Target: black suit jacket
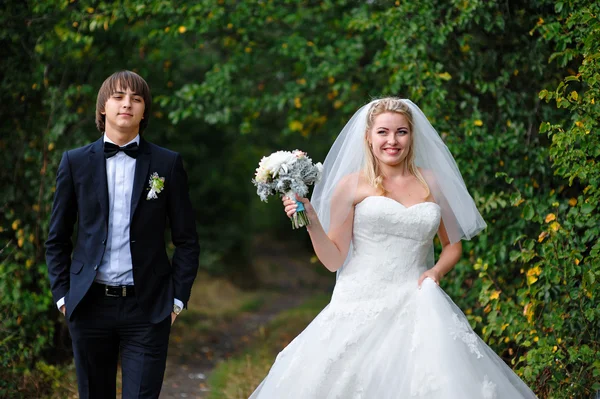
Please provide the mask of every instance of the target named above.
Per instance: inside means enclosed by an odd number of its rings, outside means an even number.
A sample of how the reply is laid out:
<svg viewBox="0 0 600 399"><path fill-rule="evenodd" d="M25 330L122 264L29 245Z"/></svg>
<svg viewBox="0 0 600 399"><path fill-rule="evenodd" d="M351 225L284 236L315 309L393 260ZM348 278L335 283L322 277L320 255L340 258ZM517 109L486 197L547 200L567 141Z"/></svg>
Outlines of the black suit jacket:
<svg viewBox="0 0 600 399"><path fill-rule="evenodd" d="M157 323L165 319L172 310L174 297L187 304L198 267L199 249L194 215L188 191L187 177L179 154L152 144L141 138L138 157L136 162L131 204L130 239L134 282L139 306L145 312L152 323ZM64 153L57 172L56 188L46 248L46 259L54 302L65 296L66 314L69 319L92 284L104 255L108 233L108 196L106 166L103 150L103 137L94 143ZM165 179L164 189L156 199L147 200L150 175L155 172ZM171 263L166 253L165 238L167 220L170 224L172 242L176 248ZM77 237L74 247L71 239L75 224L77 227Z"/></svg>

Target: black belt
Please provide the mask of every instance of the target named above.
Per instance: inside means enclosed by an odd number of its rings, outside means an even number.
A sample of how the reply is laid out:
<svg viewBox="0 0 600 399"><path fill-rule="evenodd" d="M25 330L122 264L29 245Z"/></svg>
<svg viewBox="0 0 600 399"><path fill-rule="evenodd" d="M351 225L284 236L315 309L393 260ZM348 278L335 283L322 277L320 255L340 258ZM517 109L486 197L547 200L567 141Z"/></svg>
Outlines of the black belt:
<svg viewBox="0 0 600 399"><path fill-rule="evenodd" d="M103 284L97 283L93 283L93 289L99 293L105 296L112 297L129 297L135 295L135 290L133 285L114 286Z"/></svg>

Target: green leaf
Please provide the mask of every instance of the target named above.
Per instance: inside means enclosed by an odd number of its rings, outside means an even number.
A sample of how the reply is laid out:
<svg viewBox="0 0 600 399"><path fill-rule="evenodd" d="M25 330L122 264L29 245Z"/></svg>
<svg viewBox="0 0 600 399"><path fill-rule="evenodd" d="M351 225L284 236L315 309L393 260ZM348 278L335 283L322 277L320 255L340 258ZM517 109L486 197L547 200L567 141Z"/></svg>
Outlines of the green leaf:
<svg viewBox="0 0 600 399"><path fill-rule="evenodd" d="M583 203L581 207L581 212L584 214L588 214L592 212L596 207L596 205L589 203Z"/></svg>
<svg viewBox="0 0 600 399"><path fill-rule="evenodd" d="M523 210L523 216L525 219L526 220L531 220L535 215L535 210L532 204L528 202L525 206Z"/></svg>
<svg viewBox="0 0 600 399"><path fill-rule="evenodd" d="M588 287L592 286L596 280L596 277L593 271L591 270L587 270L584 274L584 276L585 280L588 285Z"/></svg>

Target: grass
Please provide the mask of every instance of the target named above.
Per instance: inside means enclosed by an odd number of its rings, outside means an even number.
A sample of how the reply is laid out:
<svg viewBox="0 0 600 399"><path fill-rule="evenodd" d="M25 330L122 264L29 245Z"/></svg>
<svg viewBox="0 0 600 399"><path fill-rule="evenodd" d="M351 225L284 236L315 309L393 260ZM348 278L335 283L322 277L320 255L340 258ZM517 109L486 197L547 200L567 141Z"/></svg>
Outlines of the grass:
<svg viewBox="0 0 600 399"><path fill-rule="evenodd" d="M193 289L191 297L188 303L188 308L178 317L171 333L177 340L192 331L198 335L209 334L217 329L225 321L232 320L241 313L256 311L262 307L264 303L274 297L275 293L263 290L255 291L244 291L225 279L219 278L212 278L201 273L197 279ZM198 339L197 337L191 337L189 338Z"/></svg>
<svg viewBox="0 0 600 399"><path fill-rule="evenodd" d="M278 352L282 350L292 339L300 333L329 302L330 296L324 294L313 297L300 306L281 313L272 321L261 329L245 352L219 364L211 374L208 383L211 391L208 399L247 399L268 372Z"/></svg>

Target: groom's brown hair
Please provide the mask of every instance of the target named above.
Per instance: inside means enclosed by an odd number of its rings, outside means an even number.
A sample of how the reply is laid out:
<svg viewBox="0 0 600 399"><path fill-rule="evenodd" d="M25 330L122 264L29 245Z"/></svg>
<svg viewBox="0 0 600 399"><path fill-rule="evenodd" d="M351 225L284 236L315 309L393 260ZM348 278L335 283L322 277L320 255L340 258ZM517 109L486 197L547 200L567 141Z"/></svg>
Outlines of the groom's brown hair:
<svg viewBox="0 0 600 399"><path fill-rule="evenodd" d="M105 106L108 99L119 89L125 90L129 89L143 98L145 106L144 116L140 123L139 130L140 135L149 123L151 104L152 99L149 86L145 80L135 72L124 70L113 74L104 81L98 93L96 107L96 125L98 130L103 134L105 130L105 115L101 114L105 111Z"/></svg>

